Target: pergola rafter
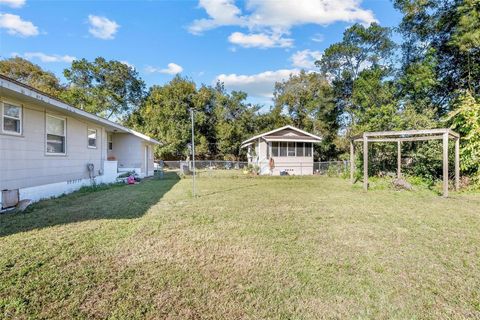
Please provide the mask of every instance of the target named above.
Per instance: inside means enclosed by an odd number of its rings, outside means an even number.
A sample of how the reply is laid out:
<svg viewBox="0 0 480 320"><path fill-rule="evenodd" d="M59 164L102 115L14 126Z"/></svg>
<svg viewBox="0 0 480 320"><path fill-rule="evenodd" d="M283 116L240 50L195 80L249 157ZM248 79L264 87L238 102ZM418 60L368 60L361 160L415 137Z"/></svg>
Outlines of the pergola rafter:
<svg viewBox="0 0 480 320"><path fill-rule="evenodd" d="M368 132L351 137L350 142L350 166L351 164L350 176L352 183L354 183L355 161L355 142L362 142L364 152L363 156L364 170L363 188L366 192L368 189L368 147L369 143L378 142L397 142L397 178L401 177L401 142L418 141L439 140L443 140L443 196L448 198L448 144L450 139L455 140L455 190L459 189L460 168L459 165L459 145L460 135L448 128L442 128L440 129L414 130L394 131Z"/></svg>

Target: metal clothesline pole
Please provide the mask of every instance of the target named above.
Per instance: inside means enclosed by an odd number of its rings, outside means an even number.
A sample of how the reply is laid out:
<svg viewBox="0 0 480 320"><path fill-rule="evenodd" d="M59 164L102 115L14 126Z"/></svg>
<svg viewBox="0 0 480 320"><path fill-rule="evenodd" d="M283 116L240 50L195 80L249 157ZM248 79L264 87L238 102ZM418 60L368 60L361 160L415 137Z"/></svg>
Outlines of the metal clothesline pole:
<svg viewBox="0 0 480 320"><path fill-rule="evenodd" d="M195 199L196 193L195 187L196 181L195 182L196 177L195 160L195 151L194 132L194 109L192 108L190 108L191 118L191 124L192 144L192 154L193 170L192 168L193 176L192 184L193 192L193 196Z"/></svg>

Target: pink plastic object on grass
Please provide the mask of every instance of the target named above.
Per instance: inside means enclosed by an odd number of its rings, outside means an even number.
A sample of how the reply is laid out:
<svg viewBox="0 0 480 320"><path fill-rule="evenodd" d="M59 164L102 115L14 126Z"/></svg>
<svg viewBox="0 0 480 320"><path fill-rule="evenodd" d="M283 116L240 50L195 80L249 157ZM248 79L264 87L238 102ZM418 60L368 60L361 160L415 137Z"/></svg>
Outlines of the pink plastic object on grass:
<svg viewBox="0 0 480 320"><path fill-rule="evenodd" d="M127 183L130 184L135 184L135 179L133 175L129 176L127 179Z"/></svg>

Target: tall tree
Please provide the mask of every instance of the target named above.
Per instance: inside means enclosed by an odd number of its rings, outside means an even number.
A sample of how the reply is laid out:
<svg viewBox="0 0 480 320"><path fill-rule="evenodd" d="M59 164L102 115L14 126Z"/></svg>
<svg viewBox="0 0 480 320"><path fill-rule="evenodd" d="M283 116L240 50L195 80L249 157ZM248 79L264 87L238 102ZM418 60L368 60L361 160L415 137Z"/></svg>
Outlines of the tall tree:
<svg viewBox="0 0 480 320"><path fill-rule="evenodd" d="M432 93L439 107L439 116L443 115L455 106L449 102L454 101L458 92L468 89L475 95L479 95L480 83L480 39L479 32L480 0L395 0L394 4L404 15L399 29L404 38L403 49L403 63L405 67L422 60L426 54L433 54L436 62L435 73L438 84Z"/></svg>
<svg viewBox="0 0 480 320"><path fill-rule="evenodd" d="M338 122L339 116L338 109L334 103L333 90L325 77L318 73L309 73L302 71L297 75L293 75L286 81L280 82L275 84L274 98L275 106L281 110L285 111L293 125L300 128L323 136L322 149L320 153L323 158L331 158L336 156L336 152L334 143L339 127Z"/></svg>
<svg viewBox="0 0 480 320"><path fill-rule="evenodd" d="M351 124L355 124L355 110L357 107L352 101L354 82L357 78L362 70L369 68L384 67L388 67L391 63L390 59L392 56L395 46L394 42L390 39L391 29L383 27L373 22L370 26L366 27L360 24L356 24L349 28L344 32L342 41L329 46L325 51L323 57L316 64L327 78L332 80L337 107L346 115L343 119L347 127Z"/></svg>
<svg viewBox="0 0 480 320"><path fill-rule="evenodd" d="M60 84L60 80L52 73L44 70L39 66L27 60L20 57L16 57L12 58L6 59L0 61L0 73L8 77L26 84L55 97L59 97L65 88Z"/></svg>
<svg viewBox="0 0 480 320"><path fill-rule="evenodd" d="M64 69L64 75L69 83L69 89L61 96L67 101L75 106L84 110L104 117L108 119L112 117L119 118L126 115L142 103L145 93L145 83L139 76L137 71L123 63L115 60L108 61L102 57L98 57L94 61L90 62L84 59L74 61L69 69Z"/></svg>
<svg viewBox="0 0 480 320"><path fill-rule="evenodd" d="M245 102L247 95L245 92L234 91L229 94L225 90L222 84L218 83L216 87L216 94L215 113L217 121L215 128L218 143L217 145L219 153L225 158L234 159L238 160L241 152L240 148L241 142L253 134L256 127L255 124L256 114L259 110L259 106L253 106Z"/></svg>
<svg viewBox="0 0 480 320"><path fill-rule="evenodd" d="M162 86L155 85L150 88L144 104L130 116L126 123L164 143L156 149L156 155L163 159L179 159L188 157L189 153L188 149L188 145L191 141L191 127L190 108L196 109L195 118L195 124L197 131L195 144L196 150L196 154L203 158L209 152L207 138L198 131L205 125L207 117L202 109L198 109L200 99L194 82L185 78L177 76L168 83Z"/></svg>
<svg viewBox="0 0 480 320"><path fill-rule="evenodd" d="M469 90L464 91L459 93L458 96L454 102L455 106L455 110L449 114L448 119L452 124L452 127L460 133L461 137L461 147L460 151L461 159L461 167L463 172L470 175L476 179L476 182L480 184L480 102L475 99Z"/></svg>

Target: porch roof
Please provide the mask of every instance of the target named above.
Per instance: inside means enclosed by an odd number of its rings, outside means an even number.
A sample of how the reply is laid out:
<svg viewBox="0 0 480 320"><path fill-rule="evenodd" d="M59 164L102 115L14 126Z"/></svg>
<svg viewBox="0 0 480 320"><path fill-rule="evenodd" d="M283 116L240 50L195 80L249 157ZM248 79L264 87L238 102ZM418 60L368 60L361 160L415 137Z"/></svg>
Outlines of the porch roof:
<svg viewBox="0 0 480 320"><path fill-rule="evenodd" d="M310 142L322 142L322 137L315 135L290 125L284 126L262 134L257 135L253 137L242 142L241 149L247 146L256 140L260 138L266 141L287 141ZM296 132L302 134L298 136L292 135L284 135L282 136L278 135L274 135L274 134L286 129L289 129Z"/></svg>
<svg viewBox="0 0 480 320"><path fill-rule="evenodd" d="M313 142L311 143L319 142L319 140L308 137L304 137L286 136L269 136L267 137L262 137L265 141L270 142L278 141L281 142Z"/></svg>

